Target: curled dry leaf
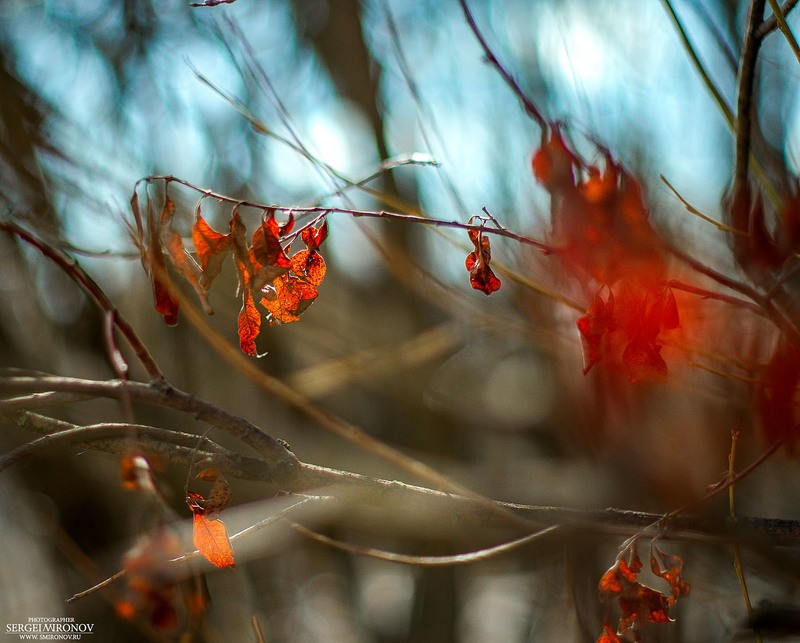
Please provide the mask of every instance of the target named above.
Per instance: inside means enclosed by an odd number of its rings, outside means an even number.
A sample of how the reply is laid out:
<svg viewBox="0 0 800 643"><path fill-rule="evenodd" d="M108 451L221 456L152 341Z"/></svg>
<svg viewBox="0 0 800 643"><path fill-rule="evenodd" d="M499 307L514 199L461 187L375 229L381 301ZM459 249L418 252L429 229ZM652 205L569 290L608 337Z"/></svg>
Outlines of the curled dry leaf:
<svg viewBox="0 0 800 643"><path fill-rule="evenodd" d="M501 283L490 267L491 255L491 248L489 238L482 232L471 228L468 232L470 240L476 248L467 255L465 262L466 268L470 274L470 284L473 289L479 290L488 295L500 289Z"/></svg>

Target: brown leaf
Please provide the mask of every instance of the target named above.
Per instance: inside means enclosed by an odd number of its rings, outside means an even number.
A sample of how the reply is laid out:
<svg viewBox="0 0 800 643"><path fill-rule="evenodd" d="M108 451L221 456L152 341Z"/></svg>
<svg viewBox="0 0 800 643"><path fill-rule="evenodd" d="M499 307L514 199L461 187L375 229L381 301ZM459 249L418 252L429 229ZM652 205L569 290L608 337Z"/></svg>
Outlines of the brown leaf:
<svg viewBox="0 0 800 643"><path fill-rule="evenodd" d="M173 228L173 222L175 210L175 204L167 194L159 226L159 241L161 246L166 252L177 272L186 279L196 292L206 314L214 314L207 297L207 290L200 282L200 269L188 253L184 245L182 236Z"/></svg>
<svg viewBox="0 0 800 643"><path fill-rule="evenodd" d="M148 241L146 249L147 268L153 287L156 310L161 314L168 325L175 325L177 321L179 302L173 293L168 279L166 263L160 243L158 228L155 222L155 215L152 200L148 200ZM170 201L166 200L164 206L164 211L161 218L163 219L169 208Z"/></svg>

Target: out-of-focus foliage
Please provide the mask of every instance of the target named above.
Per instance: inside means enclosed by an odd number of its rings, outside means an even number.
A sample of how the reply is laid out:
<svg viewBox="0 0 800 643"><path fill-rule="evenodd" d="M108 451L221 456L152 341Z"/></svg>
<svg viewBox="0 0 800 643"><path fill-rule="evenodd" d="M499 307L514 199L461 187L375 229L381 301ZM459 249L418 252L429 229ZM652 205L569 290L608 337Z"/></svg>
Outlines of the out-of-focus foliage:
<svg viewBox="0 0 800 643"><path fill-rule="evenodd" d="M755 459L761 447L751 393L758 369L766 365L776 382L760 390L761 418L776 414L793 429L797 368L774 356L775 330L750 310L668 289L615 298L553 267L552 258L501 237L484 238L332 212L322 262L313 233L301 237L307 248L288 257L272 243L284 230L261 213L204 197L173 184L169 202L153 183L140 194L165 224L140 236L151 279L143 271L129 233L131 192L144 175L171 175L243 201L299 207L317 204L376 210L399 203L438 218L465 222L485 208L507 228L538 238L551 238L551 206L557 210L552 164L533 157L543 136L484 57L456 2L380 0L241 0L211 8L155 1L0 2L0 200L4 213L73 253L140 333L174 384L227 408L291 443L302 460L389 479L416 480L272 400L210 349L191 323L167 329L152 304L154 288L164 320L175 321L178 306L157 278L167 256L208 300L212 327L251 354L268 353L257 365L332 411L493 499L581 508L613 506L663 512L701 496L726 468L732 427L743 427L741 462ZM585 162L581 198L591 202L607 173L588 176L589 167L627 172L635 206L650 217L645 224L721 272L736 274L726 232L689 213L658 178L662 174L694 207L716 218L732 172L734 142L719 108L695 71L663 5L619 0L471 2L486 35L515 78L564 132L563 149ZM271 534L231 570L210 574L208 619L223 640L251 640L255 614L269 641L526 641L592 639L603 625L603 608L597 586L621 542L615 537L571 537L545 551L523 550L491 561L447 569L410 568L345 554L287 532ZM0 510L16 519L0 523L0 539L11 554L0 568L0 624L65 613L93 624L104 640L138 640L142 634L114 612L141 596L93 596L66 606L63 599L117 571L123 558L159 591L129 609L164 607L177 581L158 578L132 536L153 523L152 500L125 494L111 456L50 452L1 475ZM0 243L0 366L112 379L101 340L106 323L65 276L35 253L2 236ZM636 594L666 604L685 572L694 592L675 608L676 625L647 631L648 640L725 640L748 625L729 551L698 544L667 549L686 565L658 568L663 591ZM778 190L791 186L800 168L797 62L779 34L764 41L757 102L761 127L753 144ZM733 104L745 2L674 2L726 103ZM336 537L390 550L445 554L469 539L444 515L388 533L361 515L335 525ZM736 489L739 515L787 515L797 505L797 462L780 459ZM744 563L758 601L798 599L794 568L754 557ZM236 216L250 233L244 245L273 284L270 296L256 302L240 266L229 261ZM95 401L58 410L69 421L86 424L121 419L117 405ZM159 473L169 507L186 516L181 488L188 473L165 464ZM386 161L412 154L439 162L402 165L355 187ZM138 406L136 418L158 426L186 419ZM263 500L261 485L234 481L237 502ZM0 436L3 453L31 438L11 428ZM604 378L600 372L613 358L624 365L625 378ZM270 323L292 321L303 311L302 324L263 325L257 303L268 310ZM240 529L258 519L244 512L225 520ZM192 239L199 266L179 268ZM644 252L640 264L663 270L662 258ZM610 346L610 326L626 328L621 345ZM590 247L575 243L581 262L597 260ZM464 276L464 252L470 252L474 288ZM214 524L194 500L195 523ZM604 269L616 266L614 253L601 257ZM648 310L644 340L637 314ZM574 241L584 228L561 231ZM146 378L132 359L132 377ZM184 428L203 435L199 421Z"/></svg>

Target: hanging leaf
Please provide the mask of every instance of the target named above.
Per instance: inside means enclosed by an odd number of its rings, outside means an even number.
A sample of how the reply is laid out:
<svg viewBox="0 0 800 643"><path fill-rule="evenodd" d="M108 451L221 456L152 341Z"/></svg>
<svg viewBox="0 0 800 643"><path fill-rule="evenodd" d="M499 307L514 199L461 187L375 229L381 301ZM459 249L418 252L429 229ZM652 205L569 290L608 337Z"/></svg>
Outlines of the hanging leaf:
<svg viewBox="0 0 800 643"><path fill-rule="evenodd" d="M162 248L167 254L172 264L180 275L186 279L196 292L206 314L214 314L207 297L207 290L199 281L200 269L188 253L184 245L182 236L173 228L173 222L175 211L175 204L167 194L159 225L159 241Z"/></svg>
<svg viewBox="0 0 800 643"><path fill-rule="evenodd" d="M246 354L253 356L258 355L255 341L260 333L261 321L261 314L256 306L250 288L243 290L243 304L238 317L238 331L241 350Z"/></svg>
<svg viewBox="0 0 800 643"><path fill-rule="evenodd" d="M466 258L465 265L470 274L470 283L472 288L484 292L487 296L500 289L501 283L491 269L490 265L491 255L490 241L486 235L480 231L473 229L468 229L468 235L475 248Z"/></svg>
<svg viewBox="0 0 800 643"><path fill-rule="evenodd" d="M148 200L148 242L146 250L146 256L147 270L152 282L156 310L162 315L166 324L174 326L177 322L179 303L173 293L168 280L166 263L160 243L158 228L155 222L155 215L152 200ZM166 200L164 206L161 219L168 215L170 201Z"/></svg>
<svg viewBox="0 0 800 643"><path fill-rule="evenodd" d="M218 568L235 567L234 554L224 523L218 518L219 512L212 509L206 510L203 496L190 490L187 494L187 503L193 514L193 542L195 546L206 559Z"/></svg>
<svg viewBox="0 0 800 643"><path fill-rule="evenodd" d="M230 251L231 234L223 235L212 228L199 213L199 206L195 224L192 229L192 235L201 270L200 283L207 291L220 272L224 261Z"/></svg>
<svg viewBox="0 0 800 643"><path fill-rule="evenodd" d="M293 218L290 217L289 221L284 226L280 226L274 218L274 211L269 216L264 218L261 225L254 233L250 250L249 258L254 271L254 280L251 285L254 290L258 290L265 284L270 282L287 271L292 265L281 244L281 237L287 233L293 226Z"/></svg>

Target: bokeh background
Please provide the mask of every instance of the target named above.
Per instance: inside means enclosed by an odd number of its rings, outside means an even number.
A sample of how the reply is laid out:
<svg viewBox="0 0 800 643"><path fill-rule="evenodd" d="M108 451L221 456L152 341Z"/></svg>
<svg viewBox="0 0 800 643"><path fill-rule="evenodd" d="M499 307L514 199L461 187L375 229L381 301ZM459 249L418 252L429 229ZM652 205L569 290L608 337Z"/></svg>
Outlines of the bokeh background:
<svg viewBox="0 0 800 643"><path fill-rule="evenodd" d="M300 142L317 157L354 181L373 175L384 159L417 159L374 180L369 185L435 217L465 221L485 207L507 228L543 240L550 229L549 195L534 182L529 163L542 134L483 55L457 3L383 0L239 0L231 5L192 8L180 1L1 1L0 6L0 194L2 213L75 255L141 335L173 383L249 419L289 442L303 461L414 483L414 477L348 443L271 398L216 355L189 323L167 328L153 308L150 286L124 224L135 181L151 174L171 175L241 200L299 206L319 203L371 210L383 207L374 197L344 185L275 136ZM347 420L486 496L506 501L578 508L619 507L663 513L703 494L726 471L731 429L741 428L740 462L752 460L761 448L751 409L752 376L776 340L770 328L718 301L693 307L686 333L663 351L671 373L665 385L615 388L583 373L576 311L546 293L566 294L587 306L591 294L561 275L553 260L507 240L493 240L493 257L524 278L516 281L498 269L504 288L488 298L470 289L464 264L467 234L337 213L329 216L330 236L322 249L330 269L319 298L298 323L263 330L259 366ZM610 0L471 2L478 23L502 62L550 119L562 121L578 152L599 161L595 139L641 180L655 227L682 249L723 272L735 275L725 233L689 213L659 179L662 174L697 208L716 218L732 171L733 139L721 113L690 61L663 3ZM257 614L268 641L591 641L603 619L595 585L624 538L575 535L553 550L529 549L474 565L435 570L406 567L344 554L286 533L267 535L258 553L233 574L211 574L211 640L256 640L249 618ZM2 474L0 499L5 560L0 567L0 622L66 614L96 624L98 641L138 640L143 634L117 618L99 594L67 606L63 599L88 586L86 559L110 576L144 520L142 505L119 485L116 460L109 455L53 451ZM104 357L100 315L66 275L31 249L3 236L0 240L0 365L96 379L114 377ZM652 640L726 640L745 627L746 613L727 549L676 543L695 591L677 611L678 623L651 631ZM778 33L765 41L758 85L763 157L779 178L796 174L800 161L797 62ZM725 99L732 105L745 2L675 1L675 8ZM780 454L736 492L741 514L796 517L797 462ZM424 534L376 532L340 516L331 523L336 536L391 550L448 553L448 545ZM795 582L755 555L746 561L757 600L779 600L798 593ZM211 293L217 313L209 322L236 345L235 271L228 265ZM117 404L96 401L53 411L78 424L121 418ZM178 228L189 237L197 193L174 186ZM202 433L203 425L143 407L136 419ZM183 470L160 472L182 513ZM231 209L204 202L204 215L221 230ZM233 483L238 501L265 497L254 483ZM10 426L0 436L3 451L31 439ZM242 213L249 227L259 219L256 211Z"/></svg>

